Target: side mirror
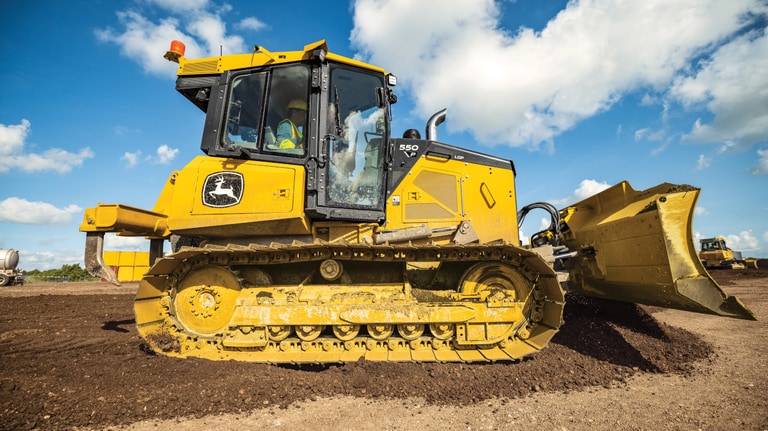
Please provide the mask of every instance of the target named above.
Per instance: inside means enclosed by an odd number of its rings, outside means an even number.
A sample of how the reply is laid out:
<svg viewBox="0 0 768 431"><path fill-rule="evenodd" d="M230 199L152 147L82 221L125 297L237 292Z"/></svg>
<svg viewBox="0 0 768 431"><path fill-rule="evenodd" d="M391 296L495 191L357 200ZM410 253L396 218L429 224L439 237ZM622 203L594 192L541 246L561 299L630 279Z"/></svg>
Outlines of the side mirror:
<svg viewBox="0 0 768 431"><path fill-rule="evenodd" d="M381 108L385 107L387 101L391 105L397 103L397 97L391 89L387 87L379 87L376 92L377 94L377 98L378 106Z"/></svg>

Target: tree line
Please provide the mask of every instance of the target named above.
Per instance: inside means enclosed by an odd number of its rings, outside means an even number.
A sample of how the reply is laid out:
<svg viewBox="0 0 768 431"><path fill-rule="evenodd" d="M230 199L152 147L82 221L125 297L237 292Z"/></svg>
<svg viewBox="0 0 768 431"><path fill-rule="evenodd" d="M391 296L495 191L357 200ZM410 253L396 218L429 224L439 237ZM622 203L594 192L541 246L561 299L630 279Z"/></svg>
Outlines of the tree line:
<svg viewBox="0 0 768 431"><path fill-rule="evenodd" d="M42 271L35 269L23 272L27 278L35 278L58 277L74 282L94 279L86 270L81 267L79 263L75 264L64 264L60 269L51 269Z"/></svg>

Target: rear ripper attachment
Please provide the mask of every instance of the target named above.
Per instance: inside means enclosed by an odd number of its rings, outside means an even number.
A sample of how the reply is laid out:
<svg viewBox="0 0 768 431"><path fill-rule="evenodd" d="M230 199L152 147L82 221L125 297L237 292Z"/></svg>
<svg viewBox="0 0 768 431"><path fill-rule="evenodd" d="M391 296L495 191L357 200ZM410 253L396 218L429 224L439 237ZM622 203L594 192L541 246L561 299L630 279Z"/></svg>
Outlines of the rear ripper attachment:
<svg viewBox="0 0 768 431"><path fill-rule="evenodd" d="M187 248L158 262L142 280L134 305L138 330L154 349L165 355L280 363L348 362L363 358L374 361L456 362L509 360L521 358L544 348L562 323L563 293L552 269L536 254L514 246L401 246L324 243L296 243L289 245Z"/></svg>

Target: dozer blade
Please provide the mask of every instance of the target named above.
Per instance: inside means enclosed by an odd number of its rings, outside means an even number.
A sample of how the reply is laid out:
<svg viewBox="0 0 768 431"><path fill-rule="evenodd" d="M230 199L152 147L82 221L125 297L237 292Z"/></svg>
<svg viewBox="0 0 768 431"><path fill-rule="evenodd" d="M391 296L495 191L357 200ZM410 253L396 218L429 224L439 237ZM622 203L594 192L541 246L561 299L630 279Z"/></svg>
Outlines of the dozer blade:
<svg viewBox="0 0 768 431"><path fill-rule="evenodd" d="M697 256L692 237L692 216L700 189L685 185L662 184L643 191L636 191L625 181L561 211L563 242L577 255L564 263L570 273L569 287L575 294L751 320L756 320L756 316L737 298L726 294L710 276Z"/></svg>

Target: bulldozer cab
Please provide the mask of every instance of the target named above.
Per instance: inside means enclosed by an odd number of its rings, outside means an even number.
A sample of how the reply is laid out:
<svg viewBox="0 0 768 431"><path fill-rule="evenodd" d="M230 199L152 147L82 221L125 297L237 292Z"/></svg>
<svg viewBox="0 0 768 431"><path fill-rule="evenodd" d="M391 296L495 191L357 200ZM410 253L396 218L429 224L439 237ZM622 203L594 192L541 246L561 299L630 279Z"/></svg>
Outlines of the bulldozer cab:
<svg viewBox="0 0 768 431"><path fill-rule="evenodd" d="M701 252L709 251L724 250L729 250L725 243L725 240L722 238L709 238L700 240L701 246Z"/></svg>
<svg viewBox="0 0 768 431"><path fill-rule="evenodd" d="M389 123L389 91L384 73L346 64L311 59L296 63L261 66L249 69L229 71L221 73L218 84L190 90L193 82L201 82L199 77L179 77L176 88L189 98L207 98L205 105L200 107L206 111L207 117L201 149L209 156L266 161L305 166L306 170L305 211L314 220L348 220L378 222L384 219L385 186L387 170ZM208 96L217 92L223 95L220 99Z"/></svg>

